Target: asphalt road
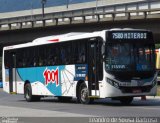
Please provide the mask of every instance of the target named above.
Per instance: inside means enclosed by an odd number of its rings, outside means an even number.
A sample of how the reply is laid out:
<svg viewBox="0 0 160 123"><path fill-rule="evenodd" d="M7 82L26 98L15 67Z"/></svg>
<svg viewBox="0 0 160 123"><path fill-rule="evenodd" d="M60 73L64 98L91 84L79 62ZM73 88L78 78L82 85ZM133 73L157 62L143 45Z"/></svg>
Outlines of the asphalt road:
<svg viewBox="0 0 160 123"><path fill-rule="evenodd" d="M147 97L146 101L142 100L139 98L134 99L134 100L131 105L127 106L123 106L118 102L120 101L114 101L109 99L105 99L97 100L94 104L88 105L79 104L74 100L70 102L64 103L65 102L60 102L56 99L52 97L44 98L39 102L26 102L23 95L11 95L4 92L0 88L0 117L76 117L74 118L80 117L78 118L85 117L136 117L159 117L160 115L160 98L153 98Z"/></svg>

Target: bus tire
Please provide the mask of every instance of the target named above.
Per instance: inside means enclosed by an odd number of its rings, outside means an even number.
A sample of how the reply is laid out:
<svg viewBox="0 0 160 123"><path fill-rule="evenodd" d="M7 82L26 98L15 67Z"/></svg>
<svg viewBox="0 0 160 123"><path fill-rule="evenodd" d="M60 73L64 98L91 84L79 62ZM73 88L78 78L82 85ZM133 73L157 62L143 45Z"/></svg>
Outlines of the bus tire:
<svg viewBox="0 0 160 123"><path fill-rule="evenodd" d="M88 97L88 95L89 91L88 93L88 89L85 83L84 83L80 84L80 85L78 89L78 95L77 99L78 97L78 102L82 103L83 104L89 104L93 102L95 100Z"/></svg>
<svg viewBox="0 0 160 123"><path fill-rule="evenodd" d="M130 105L133 100L133 97L123 97L119 99L121 100L120 101L122 105Z"/></svg>
<svg viewBox="0 0 160 123"><path fill-rule="evenodd" d="M32 93L32 89L30 83L26 83L28 84L25 84L24 91L24 96L27 102L38 101L40 101L40 98L42 97L38 96L33 96Z"/></svg>
<svg viewBox="0 0 160 123"><path fill-rule="evenodd" d="M24 92L24 96L27 102L29 102L33 101L33 98L31 86L28 82L26 85L25 83Z"/></svg>

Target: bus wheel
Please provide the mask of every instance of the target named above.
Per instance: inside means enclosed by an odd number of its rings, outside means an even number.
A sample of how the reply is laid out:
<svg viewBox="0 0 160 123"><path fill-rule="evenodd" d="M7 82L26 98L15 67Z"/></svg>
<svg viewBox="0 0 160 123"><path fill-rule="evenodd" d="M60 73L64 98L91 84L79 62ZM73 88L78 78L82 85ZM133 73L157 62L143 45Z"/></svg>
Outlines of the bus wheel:
<svg viewBox="0 0 160 123"><path fill-rule="evenodd" d="M28 83L27 83L24 88L24 96L27 102L29 102L33 101L32 90L31 89L31 85Z"/></svg>
<svg viewBox="0 0 160 123"><path fill-rule="evenodd" d="M132 100L133 102L133 97L123 97L119 99L121 100L120 101L122 105L127 105L131 104Z"/></svg>
<svg viewBox="0 0 160 123"><path fill-rule="evenodd" d="M40 96L33 96L32 93L31 85L28 83L27 83L24 88L24 96L27 102L38 101L40 101Z"/></svg>
<svg viewBox="0 0 160 123"><path fill-rule="evenodd" d="M78 96L78 102L82 103L83 104L88 104L92 103L94 99L89 98L88 95L89 91L88 93L88 89L85 83L82 83L79 87L78 93L79 91Z"/></svg>

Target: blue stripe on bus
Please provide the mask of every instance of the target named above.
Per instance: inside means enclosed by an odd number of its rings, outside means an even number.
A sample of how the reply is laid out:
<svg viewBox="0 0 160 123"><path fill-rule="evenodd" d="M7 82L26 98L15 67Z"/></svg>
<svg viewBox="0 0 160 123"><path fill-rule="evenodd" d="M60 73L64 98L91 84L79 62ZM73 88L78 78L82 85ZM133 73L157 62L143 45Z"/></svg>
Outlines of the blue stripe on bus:
<svg viewBox="0 0 160 123"><path fill-rule="evenodd" d="M61 79L61 71L65 69L65 66L48 66L46 67L39 67L23 68L18 68L17 71L19 75L19 76L23 82L24 81L28 80L32 83L38 81L45 85L46 81L45 80L44 74L45 70L50 70L50 71L58 69L58 76L59 80L58 78L59 85L57 87L56 82L48 82L48 84L46 86L49 91L56 96L60 96L62 95L61 84L60 85Z"/></svg>

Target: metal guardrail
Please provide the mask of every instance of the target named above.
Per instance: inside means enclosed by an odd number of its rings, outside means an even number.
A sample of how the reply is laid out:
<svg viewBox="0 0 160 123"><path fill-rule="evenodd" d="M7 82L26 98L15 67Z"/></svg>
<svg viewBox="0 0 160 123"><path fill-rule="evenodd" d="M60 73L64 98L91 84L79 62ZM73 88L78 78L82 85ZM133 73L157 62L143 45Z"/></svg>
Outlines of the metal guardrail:
<svg viewBox="0 0 160 123"><path fill-rule="evenodd" d="M160 18L160 8L152 8L152 4L159 4L160 6L160 1L158 0L150 0L152 1L148 1L129 3L122 5L116 5L102 6L90 8L80 9L76 10L64 11L52 13L47 13L43 18L42 14L33 15L28 16L24 16L11 18L0 19L0 30L22 29L25 28L32 28L41 27L59 25L68 24L87 23L95 22L110 21L130 20L137 19L153 19ZM144 6L147 8L142 8L140 7ZM135 7L135 9L130 9L133 7Z"/></svg>

